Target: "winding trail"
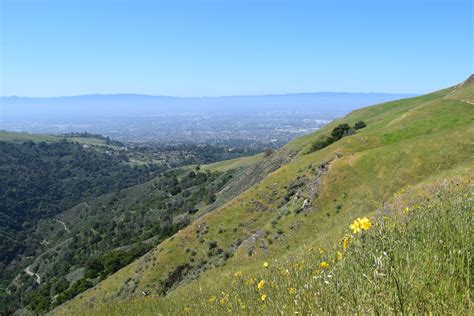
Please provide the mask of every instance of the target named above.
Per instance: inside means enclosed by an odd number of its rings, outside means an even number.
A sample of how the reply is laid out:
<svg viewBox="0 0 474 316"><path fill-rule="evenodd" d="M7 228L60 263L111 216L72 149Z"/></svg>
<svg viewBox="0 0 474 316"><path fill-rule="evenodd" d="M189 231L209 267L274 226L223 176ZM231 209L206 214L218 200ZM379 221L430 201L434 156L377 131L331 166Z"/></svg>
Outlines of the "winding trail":
<svg viewBox="0 0 474 316"><path fill-rule="evenodd" d="M469 104L474 105L474 102L473 102L466 100L460 100L458 101L464 102Z"/></svg>
<svg viewBox="0 0 474 316"><path fill-rule="evenodd" d="M28 275L35 278L36 282L40 285L41 283L41 279L40 275L32 271L31 270L31 265L24 269L24 272ZM67 233L70 233L70 231L67 226L66 223L58 219L54 219L55 222L62 224L62 225Z"/></svg>
<svg viewBox="0 0 474 316"><path fill-rule="evenodd" d="M28 275L36 278L36 282L39 284L41 284L41 278L38 274L33 272L30 270L31 266L29 266L24 270Z"/></svg>
<svg viewBox="0 0 474 316"><path fill-rule="evenodd" d="M64 228L67 233L70 233L70 231L64 222L58 219L55 219L56 222L62 224Z"/></svg>

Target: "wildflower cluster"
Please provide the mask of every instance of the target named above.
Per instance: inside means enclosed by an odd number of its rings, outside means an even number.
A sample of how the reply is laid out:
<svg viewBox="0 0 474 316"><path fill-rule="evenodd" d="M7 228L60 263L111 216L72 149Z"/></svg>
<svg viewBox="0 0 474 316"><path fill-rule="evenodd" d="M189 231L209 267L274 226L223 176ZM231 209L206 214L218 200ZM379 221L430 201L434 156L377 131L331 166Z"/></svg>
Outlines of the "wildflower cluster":
<svg viewBox="0 0 474 316"><path fill-rule="evenodd" d="M363 230L364 231L366 231L370 229L372 225L371 221L366 217L362 218L358 218L349 226L352 231L356 234Z"/></svg>
<svg viewBox="0 0 474 316"><path fill-rule="evenodd" d="M346 255L346 251L352 241L357 239L357 235L347 234L342 241L342 247L331 256L325 249L315 246L311 246L306 249L309 254L314 257L311 261L304 260L290 261L283 267L274 269L278 276L292 281L285 286L286 295L298 300L302 295L306 296L312 293L309 289L312 287L311 282L320 282L326 286L330 286L333 282L331 281L334 276L334 270L339 263L342 262ZM267 308L269 296L274 290L279 288L279 284L275 280L264 278L263 276L258 278L254 277L244 278L242 271L237 271L233 273L232 284L237 287L241 284L249 289L253 289L252 292L257 295L256 300L262 308ZM211 305L219 305L229 312L237 310L246 310L249 306L239 297L235 297L233 304L227 293L222 292L222 295L207 296L207 302ZM369 230L372 226L372 222L366 217L355 219L350 227L354 234ZM293 282L294 278L303 278L306 280L302 287L297 287L293 286ZM260 264L264 269L273 270L269 262L264 261Z"/></svg>

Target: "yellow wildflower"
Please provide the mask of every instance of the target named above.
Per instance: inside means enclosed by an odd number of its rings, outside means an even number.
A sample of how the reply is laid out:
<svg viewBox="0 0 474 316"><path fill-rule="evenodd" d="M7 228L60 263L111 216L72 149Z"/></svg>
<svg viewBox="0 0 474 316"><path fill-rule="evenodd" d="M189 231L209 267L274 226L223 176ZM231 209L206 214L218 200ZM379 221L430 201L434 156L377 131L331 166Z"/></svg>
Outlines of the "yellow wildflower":
<svg viewBox="0 0 474 316"><path fill-rule="evenodd" d="M265 295L267 294L262 294L261 297L261 301L265 301L267 296Z"/></svg>
<svg viewBox="0 0 474 316"><path fill-rule="evenodd" d="M360 227L364 230L367 231L372 225L371 221L366 217L365 217L363 218L359 221L359 223Z"/></svg>
<svg viewBox="0 0 474 316"><path fill-rule="evenodd" d="M357 233L361 231L360 222L360 218L356 219L358 220L354 220L354 221L350 226L349 225L350 229L352 229L353 233Z"/></svg>
<svg viewBox="0 0 474 316"><path fill-rule="evenodd" d="M267 262L263 262L263 266L264 268L268 268L269 267L269 263Z"/></svg>
<svg viewBox="0 0 474 316"><path fill-rule="evenodd" d="M265 282L266 281L262 280L258 283L257 288L259 289L263 289L265 286Z"/></svg>
<svg viewBox="0 0 474 316"><path fill-rule="evenodd" d="M343 254L339 251L338 250L336 257L336 261L340 261L343 257Z"/></svg>
<svg viewBox="0 0 474 316"><path fill-rule="evenodd" d="M350 241L351 237L352 236L346 235L344 238L343 242L343 246L344 250L346 250Z"/></svg>
<svg viewBox="0 0 474 316"><path fill-rule="evenodd" d="M239 272L235 272L234 275L235 278L239 278L242 277L242 272L238 271Z"/></svg>
<svg viewBox="0 0 474 316"><path fill-rule="evenodd" d="M288 292L291 296L292 295L296 294L296 289L292 287L288 288Z"/></svg>
<svg viewBox="0 0 474 316"><path fill-rule="evenodd" d="M329 265L326 261L324 261L320 263L319 267L322 269L326 269L330 266Z"/></svg>

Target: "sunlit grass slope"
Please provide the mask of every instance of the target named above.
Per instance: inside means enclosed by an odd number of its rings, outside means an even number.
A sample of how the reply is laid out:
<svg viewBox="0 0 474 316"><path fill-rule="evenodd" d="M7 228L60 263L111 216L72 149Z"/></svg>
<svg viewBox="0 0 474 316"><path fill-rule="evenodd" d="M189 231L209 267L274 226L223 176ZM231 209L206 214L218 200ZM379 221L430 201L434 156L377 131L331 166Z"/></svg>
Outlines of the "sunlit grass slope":
<svg viewBox="0 0 474 316"><path fill-rule="evenodd" d="M260 161L264 156L264 154L260 154L252 156L243 157L222 161L202 166L203 170L217 171L222 172L226 172L226 171L238 168L247 167Z"/></svg>
<svg viewBox="0 0 474 316"><path fill-rule="evenodd" d="M301 247L291 255L274 261L262 261L259 273L251 273L235 270L233 275L220 280L219 285L205 288L188 287L170 294L166 299L149 298L114 304L99 305L97 312L102 315L162 314L201 314L220 315L228 313L239 314L267 314L271 315L286 314L417 314L435 312L441 314L463 315L472 314L470 291L472 266L473 213L472 186L458 179L452 179L421 188L425 195L415 196L421 192L410 190L402 196L408 206L400 209L395 200L390 206L391 216L379 214L371 220L363 218L360 229L353 226L347 227L345 237L331 249L324 249L310 245Z"/></svg>
<svg viewBox="0 0 474 316"><path fill-rule="evenodd" d="M48 142L52 142L57 141L57 137L53 136L45 135L40 135L24 133L11 132L7 132L2 130L0 130L0 141L4 141L21 142L29 141L42 142L40 141Z"/></svg>
<svg viewBox="0 0 474 316"><path fill-rule="evenodd" d="M446 97L454 90L450 88L424 96L376 105L355 111L314 134L297 139L256 164L268 164L286 157L288 162L271 172L258 183L221 207L203 216L149 253L118 272L56 311L65 314L117 313L179 313L188 312L198 314L213 312L218 314L227 309L243 308L241 313L277 312L276 308L286 313L295 311L334 312L360 312L433 310L443 312L450 306L462 311L466 302L463 277L455 285L447 284L445 290L433 293L433 297L422 302L410 297L417 291L402 292L404 302L395 304L396 295L392 296L393 275L388 276L389 281L378 290L369 291L375 281L369 261L360 262L360 268L345 262L331 274L334 282L327 280L328 270L324 269L324 277L316 273L322 260L327 261L331 270L336 249L306 256L301 245L315 249L332 249L348 232L348 225L356 218L366 216L374 222L377 212L393 217L395 208L387 206L399 193L422 184L426 186L449 177L470 180L474 164L474 106L467 102ZM396 230L386 231L378 224L367 234L355 237L354 257L343 254L346 262L366 256L366 260L379 256L385 233L395 246L403 235ZM352 125L362 119L367 127L320 150L309 153L310 143L322 135L328 135L337 124L346 123ZM286 279L261 266L263 261L280 268L289 257L305 261L305 266L300 275ZM269 283L264 287L269 292L261 292L256 283L248 287L243 283L235 286L232 282L235 272L240 272L247 278L253 275L258 279L262 273ZM410 289L425 281L423 275L417 275L412 285L409 275L402 271L397 277ZM455 298L445 306L438 303L456 286ZM471 217L472 211L453 203L451 213L456 214L461 209ZM460 264L433 267L451 271ZM409 196L401 194L406 198L398 201L400 205L409 206ZM124 292L131 281L135 286L134 293ZM408 234L417 234L425 228L413 227ZM401 270L401 259L397 257L394 268ZM425 241L415 245L420 249L430 246ZM393 220L398 223L413 223L406 218ZM374 306L381 294L388 299ZM449 203L440 201L437 207L441 210ZM381 240L382 244L366 243L366 240ZM301 295L294 306L292 295ZM210 306L213 295L220 302ZM415 267L417 260L414 256L409 263ZM400 256L403 247L398 249L394 256ZM331 282L322 294L325 281ZM350 280L348 271L352 271L356 274ZM216 289L217 280L225 283ZM322 295L319 300L314 301L314 295ZM400 240L400 245L406 245L407 240ZM366 293L357 294L364 286ZM440 270L441 277L449 272ZM232 299L231 307L225 304ZM422 256L429 256L428 249ZM427 210L418 214L429 214ZM354 286L353 294L348 290ZM141 292L149 293L145 298ZM272 279L276 287L271 287ZM467 220L460 216L459 221Z"/></svg>
<svg viewBox="0 0 474 316"><path fill-rule="evenodd" d="M57 142L65 140L72 142L76 142L80 144L94 146L110 147L114 147L114 146L107 144L105 140L93 137L87 137L65 136L59 136L40 134L36 134L17 132L9 132L0 130L0 141L13 142L25 142L29 141L38 142L44 142L48 143Z"/></svg>

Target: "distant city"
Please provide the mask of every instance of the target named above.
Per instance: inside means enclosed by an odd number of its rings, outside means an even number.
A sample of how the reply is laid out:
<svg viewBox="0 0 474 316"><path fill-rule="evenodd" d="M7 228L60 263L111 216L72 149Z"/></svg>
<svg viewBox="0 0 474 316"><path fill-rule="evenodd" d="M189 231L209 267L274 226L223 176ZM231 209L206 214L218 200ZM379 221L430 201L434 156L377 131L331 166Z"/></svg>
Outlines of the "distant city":
<svg viewBox="0 0 474 316"><path fill-rule="evenodd" d="M86 132L103 135L122 142L152 143L169 145L182 144L204 144L240 148L247 147L256 148L279 147L296 137L313 132L334 119L341 117L358 108L369 105L414 96L405 94L361 93L340 93L325 92L317 93L252 96L238 96L211 98L183 98L156 96L122 94L112 95L89 95L68 97L44 98L2 97L0 129L10 131L49 134L61 134L77 132Z"/></svg>
<svg viewBox="0 0 474 316"><path fill-rule="evenodd" d="M313 132L328 123L333 118L303 113L281 112L283 113L262 113L250 115L176 115L172 114L168 115L135 116L104 118L56 121L42 120L19 120L15 122L2 123L2 129L10 131L60 135L61 134L85 131L110 137L112 139L125 142L158 143L169 145L180 144L200 144L219 145L231 147L279 147L295 137Z"/></svg>

